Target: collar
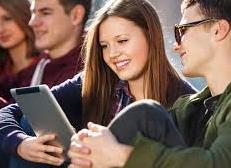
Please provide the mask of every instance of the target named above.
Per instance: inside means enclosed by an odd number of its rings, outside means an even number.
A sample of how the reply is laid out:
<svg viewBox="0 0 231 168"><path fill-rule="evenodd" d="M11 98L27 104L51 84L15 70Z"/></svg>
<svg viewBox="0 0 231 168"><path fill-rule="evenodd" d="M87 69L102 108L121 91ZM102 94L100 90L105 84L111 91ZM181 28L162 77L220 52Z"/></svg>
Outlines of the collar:
<svg viewBox="0 0 231 168"><path fill-rule="evenodd" d="M129 90L129 87L127 81L119 80L116 85L115 90L115 94L118 95L122 93L129 97L133 99L133 97Z"/></svg>
<svg viewBox="0 0 231 168"><path fill-rule="evenodd" d="M214 111L216 106L217 101L218 101L221 95L216 95L218 96L210 97L204 100L204 104L205 108L211 111Z"/></svg>
<svg viewBox="0 0 231 168"><path fill-rule="evenodd" d="M208 98L211 97L211 93L208 87L208 86L204 88L201 92L191 95L189 99L190 102L194 102L197 103L203 101ZM219 96L218 101L219 102L223 100L228 94L231 94L231 81L228 86L226 88L224 92Z"/></svg>
<svg viewBox="0 0 231 168"><path fill-rule="evenodd" d="M80 53L81 47L82 46L78 45L76 46L67 53L66 54L59 57L55 59L52 59L51 58L48 51L45 51L41 52L40 56L46 59L51 59L51 64L52 63L57 64L69 64L71 63L73 58L75 58L77 61L80 57Z"/></svg>

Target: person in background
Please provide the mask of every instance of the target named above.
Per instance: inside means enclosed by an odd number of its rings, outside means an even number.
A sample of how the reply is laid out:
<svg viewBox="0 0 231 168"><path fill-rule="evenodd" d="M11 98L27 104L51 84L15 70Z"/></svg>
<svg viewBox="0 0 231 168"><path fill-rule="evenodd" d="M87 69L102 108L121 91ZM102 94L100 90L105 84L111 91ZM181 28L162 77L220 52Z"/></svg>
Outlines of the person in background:
<svg viewBox="0 0 231 168"><path fill-rule="evenodd" d="M20 87L20 83L18 83L20 76L24 76L34 72L31 67L35 66L39 60L38 54L35 48L34 43L34 34L32 30L28 25L31 16L30 9L30 3L26 0L17 1L19 0L0 0L0 108L4 107L11 102L13 102L13 98L11 97L10 90L11 88ZM7 167L8 159L7 155L3 155L2 151L0 149L0 167ZM30 85L31 78L22 78L23 84Z"/></svg>
<svg viewBox="0 0 231 168"><path fill-rule="evenodd" d="M109 126L109 129L92 123L88 124L90 130L84 130L80 132L72 138L72 144L69 151L69 155L72 163L69 168L79 167L88 167L99 168L114 167L137 168L139 167L148 168L156 167L161 168L191 168L195 167L202 168L229 168L231 164L231 70L230 66L231 60L231 1L223 0L184 0L181 7L182 17L180 24L175 25L175 32L176 42L174 46L175 51L181 56L183 67L183 73L185 76L194 77L198 76L205 77L208 86L198 93L179 98L169 112L173 118L167 117L168 111L158 104L152 101L148 100L137 102L126 108L121 115L114 120ZM183 138L184 142L180 144L172 146L168 141L179 140ZM169 136L175 126L179 132ZM153 138L148 135L155 134ZM130 6L134 6L133 2ZM147 127L139 126L143 125Z"/></svg>
<svg viewBox="0 0 231 168"><path fill-rule="evenodd" d="M167 107L171 106L174 101L182 94L191 93L195 92L188 83L182 80L170 64L165 54L163 36L159 19L155 11L150 5L146 6L142 5L132 10L125 10L127 6L117 8L116 4L108 4L100 10L88 29L83 47L83 52L85 57L85 65L82 73L80 73L72 79L52 88L52 92L66 114L72 125L78 130L84 126L88 121L93 120L100 124L106 125L117 115L119 115L122 109L132 102L147 98L158 100ZM13 153L28 161L58 165L62 164L64 159L47 154L51 151L59 154L63 152L62 148L45 144L50 141L54 140L54 135L43 135L36 137L29 136L16 122L21 119L22 113L17 105L12 105L0 110L0 141L4 144L2 147L4 151Z"/></svg>
<svg viewBox="0 0 231 168"><path fill-rule="evenodd" d="M31 67L36 71L32 74L29 75L33 77L32 78L31 85L42 84L46 84L50 87L61 83L67 79L71 78L82 69L82 60L80 52L82 44L84 33L84 28L90 12L91 8L91 0L32 0L31 9L32 16L29 24L32 28L35 34L35 45L38 50L42 52L41 55L43 58L35 67ZM21 84L27 87L27 84L22 81ZM28 77L23 75L19 78L26 78Z"/></svg>
<svg viewBox="0 0 231 168"><path fill-rule="evenodd" d="M7 103L12 102L12 98L10 94L10 89L15 87L19 87L20 85L18 81L19 76L28 74L29 73L33 73L32 67L38 63L39 59L38 54L36 51L34 44L34 34L32 30L28 25L31 16L30 11L30 3L26 0L19 1L15 0L0 0L0 97L5 101L1 101L0 107L4 107ZM31 77L22 79L25 84L30 85Z"/></svg>

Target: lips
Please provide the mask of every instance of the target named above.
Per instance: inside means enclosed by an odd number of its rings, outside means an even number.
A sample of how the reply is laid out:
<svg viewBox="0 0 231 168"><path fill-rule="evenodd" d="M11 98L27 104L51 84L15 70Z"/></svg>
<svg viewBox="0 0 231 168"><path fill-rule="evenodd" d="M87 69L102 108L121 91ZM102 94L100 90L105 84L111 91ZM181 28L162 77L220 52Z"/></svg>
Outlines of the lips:
<svg viewBox="0 0 231 168"><path fill-rule="evenodd" d="M8 42L10 38L10 35L3 35L1 36L0 37L0 41L4 42Z"/></svg>
<svg viewBox="0 0 231 168"><path fill-rule="evenodd" d="M117 69L120 70L121 70L127 67L127 65L132 61L130 60L125 60L121 61L115 63Z"/></svg>
<svg viewBox="0 0 231 168"><path fill-rule="evenodd" d="M180 54L181 59L185 56L186 52L183 52L181 53Z"/></svg>
<svg viewBox="0 0 231 168"><path fill-rule="evenodd" d="M185 61L184 57L186 56L186 52L182 52L181 54L180 52L181 61L181 63L184 67L184 61Z"/></svg>
<svg viewBox="0 0 231 168"><path fill-rule="evenodd" d="M44 31L34 31L35 33L36 38L40 38L42 36L47 32Z"/></svg>

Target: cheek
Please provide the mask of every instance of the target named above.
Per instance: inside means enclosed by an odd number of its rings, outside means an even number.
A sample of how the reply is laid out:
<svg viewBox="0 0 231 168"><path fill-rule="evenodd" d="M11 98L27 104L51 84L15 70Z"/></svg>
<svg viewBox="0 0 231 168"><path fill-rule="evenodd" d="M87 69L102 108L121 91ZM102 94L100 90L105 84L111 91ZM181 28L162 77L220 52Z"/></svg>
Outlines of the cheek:
<svg viewBox="0 0 231 168"><path fill-rule="evenodd" d="M138 63L142 68L142 69L145 68L146 65L148 60L148 56L147 55L143 55L143 57L141 57Z"/></svg>
<svg viewBox="0 0 231 168"><path fill-rule="evenodd" d="M21 29L15 29L14 31L14 35L15 39L22 40L26 39L25 38L25 34L22 30L21 32Z"/></svg>
<svg viewBox="0 0 231 168"><path fill-rule="evenodd" d="M144 47L138 49L137 47L138 50L134 50L134 56L135 56L138 63L141 64L146 64L148 59L148 48Z"/></svg>
<svg viewBox="0 0 231 168"><path fill-rule="evenodd" d="M142 62L146 62L147 60L149 50L148 43L144 37L143 37L139 39L138 39L131 45L130 50L132 53L133 51L133 54L137 57L138 61Z"/></svg>
<svg viewBox="0 0 231 168"><path fill-rule="evenodd" d="M105 63L108 65L110 64L110 59L107 53L104 51L103 54L103 56L102 56Z"/></svg>

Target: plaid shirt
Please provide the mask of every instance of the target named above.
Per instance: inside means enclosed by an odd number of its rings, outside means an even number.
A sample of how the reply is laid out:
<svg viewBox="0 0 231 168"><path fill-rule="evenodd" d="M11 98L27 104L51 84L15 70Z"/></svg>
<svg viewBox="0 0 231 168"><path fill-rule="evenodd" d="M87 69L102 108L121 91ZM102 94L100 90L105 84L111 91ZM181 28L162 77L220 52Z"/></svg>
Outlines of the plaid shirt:
<svg viewBox="0 0 231 168"><path fill-rule="evenodd" d="M125 81L120 80L116 86L115 91L115 103L113 108L113 112L114 116L112 117L114 117L125 107L131 103L134 102L135 99L134 98L131 94L128 87L128 83Z"/></svg>

